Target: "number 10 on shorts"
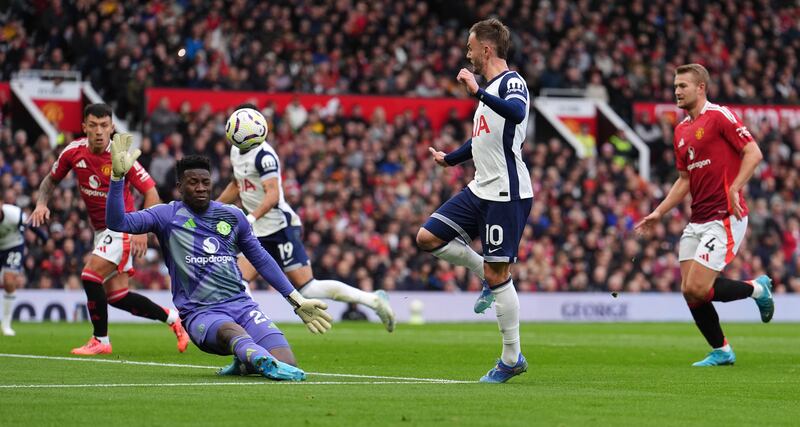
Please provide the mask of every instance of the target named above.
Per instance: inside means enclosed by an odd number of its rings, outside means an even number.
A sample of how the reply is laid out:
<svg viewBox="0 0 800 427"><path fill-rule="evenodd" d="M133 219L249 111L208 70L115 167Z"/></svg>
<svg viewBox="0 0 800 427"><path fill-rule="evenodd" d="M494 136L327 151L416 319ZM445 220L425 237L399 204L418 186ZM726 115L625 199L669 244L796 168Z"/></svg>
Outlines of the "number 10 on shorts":
<svg viewBox="0 0 800 427"><path fill-rule="evenodd" d="M486 224L486 231L485 238L488 243L494 246L498 246L502 245L503 239L503 230L501 226L497 225L492 225Z"/></svg>

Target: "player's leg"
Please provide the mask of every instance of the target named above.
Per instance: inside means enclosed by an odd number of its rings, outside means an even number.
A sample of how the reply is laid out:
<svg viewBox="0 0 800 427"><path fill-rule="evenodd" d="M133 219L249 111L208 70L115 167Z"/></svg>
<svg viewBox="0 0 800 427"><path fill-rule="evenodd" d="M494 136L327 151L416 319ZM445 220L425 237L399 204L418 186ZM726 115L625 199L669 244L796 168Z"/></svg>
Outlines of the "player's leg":
<svg viewBox="0 0 800 427"><path fill-rule="evenodd" d="M110 354L112 349L108 333L108 304L103 284L105 277L116 271L116 265L99 257L93 252L84 268L81 275L83 287L87 298L87 307L93 328L93 336L86 344L71 351L72 354L83 355Z"/></svg>
<svg viewBox="0 0 800 427"><path fill-rule="evenodd" d="M0 327L3 336L14 336L15 332L12 327L13 312L16 296L15 292L17 288L21 286L23 279L22 274L23 272L22 261L24 253L24 245L19 246L5 250L0 250L0 276L4 289L2 308L2 319L0 322Z"/></svg>
<svg viewBox="0 0 800 427"><path fill-rule="evenodd" d="M2 335L7 336L15 336L15 332L12 327L13 311L16 297L15 290L21 285L22 279L21 274L14 271L2 269L4 270L0 270L0 279L2 279L3 287L4 287L2 319Z"/></svg>
<svg viewBox="0 0 800 427"><path fill-rule="evenodd" d="M495 299L495 309L499 328L502 336L503 346L500 360L494 368L481 378L481 382L501 383L526 371L528 364L521 352L520 344L519 301L510 271L511 263L516 262L519 242L525 227L532 203L531 198L508 202L491 202L484 204L485 208L481 216L485 222L482 237L485 277Z"/></svg>
<svg viewBox="0 0 800 427"><path fill-rule="evenodd" d="M237 374L244 375L253 372L258 373L267 378L276 380L299 381L305 380L305 373L300 369L278 359L276 355L256 343L243 327L230 321L220 326L216 334L218 342L227 345L234 357L233 365L239 365L246 370ZM282 347L276 352L287 359L295 359L288 347ZM219 371L219 375L232 375L231 365Z"/></svg>
<svg viewBox="0 0 800 427"><path fill-rule="evenodd" d="M715 228L715 221L706 224L688 224L681 238L679 252L682 276L682 291L697 326L712 349L705 359L694 364L694 366L713 366L734 364L735 356L723 333L717 312L713 305L715 282L720 272L733 256L733 248L727 248L727 235L720 235Z"/></svg>
<svg viewBox="0 0 800 427"><path fill-rule="evenodd" d="M475 203L475 197L468 189L464 189L438 208L419 230L415 240L419 248L430 253L439 258L454 264L466 267L484 282L484 289L475 304L475 312L481 313L487 309L493 301L493 296L489 291L484 275L483 257L473 250L468 244L479 233L477 220L478 208Z"/></svg>
<svg viewBox="0 0 800 427"><path fill-rule="evenodd" d="M314 278L309 258L306 252L301 238L302 230L297 226L289 226L270 235L259 239L260 243L281 267L291 282L305 298L331 299L337 301L358 303L372 308L380 318L389 332L393 331L395 325L394 314L388 302L388 297L383 290L372 293L365 292L358 288L337 280L318 280Z"/></svg>
<svg viewBox="0 0 800 427"><path fill-rule="evenodd" d="M118 309L129 312L133 315L163 322L167 324L176 336L177 342L177 348L181 353L186 351L190 339L184 330L179 316L177 310L172 309L158 305L148 298L129 289L129 276L127 272L114 274L104 282L104 286L108 303L112 306Z"/></svg>
<svg viewBox="0 0 800 427"><path fill-rule="evenodd" d="M745 235L748 221L747 216L739 220L732 216L722 221L715 221L707 225L708 229L700 243L701 258L698 262L708 262L707 266L715 270L721 270L734 258ZM712 301L729 302L744 299L750 297L754 299L759 310L762 321L766 323L770 321L774 313L774 304L771 290L772 286L770 278L764 274L752 280L746 281L735 280L717 276L713 284L711 297Z"/></svg>

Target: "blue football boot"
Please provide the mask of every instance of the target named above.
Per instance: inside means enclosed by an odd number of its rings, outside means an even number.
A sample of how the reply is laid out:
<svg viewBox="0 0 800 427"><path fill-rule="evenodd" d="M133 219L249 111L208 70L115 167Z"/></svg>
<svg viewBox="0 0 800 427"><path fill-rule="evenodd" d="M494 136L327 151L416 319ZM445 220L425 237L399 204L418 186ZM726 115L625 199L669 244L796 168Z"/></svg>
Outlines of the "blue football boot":
<svg viewBox="0 0 800 427"><path fill-rule="evenodd" d="M306 379L306 375L303 370L280 361L270 356L265 356L261 357L258 357L252 362L260 374L267 378L276 380L297 381L302 381Z"/></svg>
<svg viewBox="0 0 800 427"><path fill-rule="evenodd" d="M767 275L761 275L753 281L753 286L761 286L762 289L762 293L760 297L754 298L759 310L762 322L767 323L772 319L774 312L774 301L771 290L772 288L772 281Z"/></svg>
<svg viewBox="0 0 800 427"><path fill-rule="evenodd" d="M474 305L474 312L480 314L486 311L492 304L495 300L495 296L491 291L487 283L484 279L482 290Z"/></svg>
<svg viewBox="0 0 800 427"><path fill-rule="evenodd" d="M233 356L233 360L231 364L218 370L216 375L225 376L243 376L249 374L246 364L238 359L236 356Z"/></svg>
<svg viewBox="0 0 800 427"><path fill-rule="evenodd" d="M509 366L505 364L500 360L498 360L496 366L490 370L487 374L480 378L479 382L488 383L505 383L511 378L527 371L528 364L524 356L520 353L517 363L513 366Z"/></svg>
<svg viewBox="0 0 800 427"><path fill-rule="evenodd" d="M692 364L692 366L700 367L713 366L734 365L736 358L735 354L732 349L728 352L717 349L715 349L708 354L707 357L702 360Z"/></svg>

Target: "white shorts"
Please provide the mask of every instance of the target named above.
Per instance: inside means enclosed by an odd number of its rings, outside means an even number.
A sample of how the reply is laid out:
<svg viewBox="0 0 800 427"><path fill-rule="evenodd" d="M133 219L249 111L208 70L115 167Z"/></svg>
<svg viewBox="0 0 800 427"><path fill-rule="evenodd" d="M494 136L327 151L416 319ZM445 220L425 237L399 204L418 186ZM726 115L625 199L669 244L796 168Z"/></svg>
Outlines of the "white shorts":
<svg viewBox="0 0 800 427"><path fill-rule="evenodd" d="M690 223L686 226L680 239L679 250L679 261L693 260L715 271L722 271L726 265L732 261L744 238L748 222L747 216L738 221L734 215L722 220L716 220L701 224L695 223Z"/></svg>
<svg viewBox="0 0 800 427"><path fill-rule="evenodd" d="M117 272L130 272L133 268L133 262L131 254L131 234L116 232L106 228L105 230L96 232L94 242L95 248L92 254L118 265Z"/></svg>

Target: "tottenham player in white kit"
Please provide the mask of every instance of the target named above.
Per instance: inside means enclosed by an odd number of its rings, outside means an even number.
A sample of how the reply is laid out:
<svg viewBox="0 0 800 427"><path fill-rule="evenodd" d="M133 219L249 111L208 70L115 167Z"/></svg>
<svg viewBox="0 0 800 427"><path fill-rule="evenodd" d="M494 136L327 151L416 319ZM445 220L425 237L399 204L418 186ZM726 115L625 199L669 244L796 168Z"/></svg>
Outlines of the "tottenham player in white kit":
<svg viewBox="0 0 800 427"><path fill-rule="evenodd" d="M266 141L244 152L232 144L230 157L234 172L234 178L220 195L218 201L224 203L233 203L239 196L243 206L248 213L247 217L259 242L279 264L293 285L305 298L320 298L365 305L375 311L388 331L393 332L395 325L395 316L388 302L388 297L382 289L371 294L337 280L318 280L314 278L310 263L301 238L302 231L300 218L284 199L280 163L276 151ZM240 255L238 262L244 280L249 282L255 278L257 272L244 257ZM253 105L245 104L236 109L251 108L253 114L259 114Z"/></svg>
<svg viewBox="0 0 800 427"><path fill-rule="evenodd" d="M529 97L525 82L518 73L509 70L505 59L508 50L510 34L508 28L497 19L488 19L477 23L470 29L467 47L467 57L474 67L475 72L482 75L488 83L484 90L479 87L472 72L466 69L460 69L457 80L464 85L469 93L480 101L474 116L472 138L454 152L447 154L430 148L434 160L443 167L453 166L473 158L476 171L474 179L464 189L441 206L418 231L417 240L419 247L446 261L467 267L487 284L494 299L497 319L503 339L502 355L496 366L481 378L481 382L501 383L527 370L527 363L520 350L519 325L519 301L510 273L510 264L516 261L519 242L531 209L533 196L530 174L521 156L521 149L527 130ZM479 234L481 238L483 256L479 255L467 245ZM478 300L475 310L481 312L490 306L491 300Z"/></svg>
<svg viewBox="0 0 800 427"><path fill-rule="evenodd" d="M23 235L25 216L19 207L9 204L1 204L0 209L0 276L5 292L3 297L2 326L2 335L7 336L14 336L15 332L11 327L16 288L22 285L23 260L24 252L24 239Z"/></svg>

